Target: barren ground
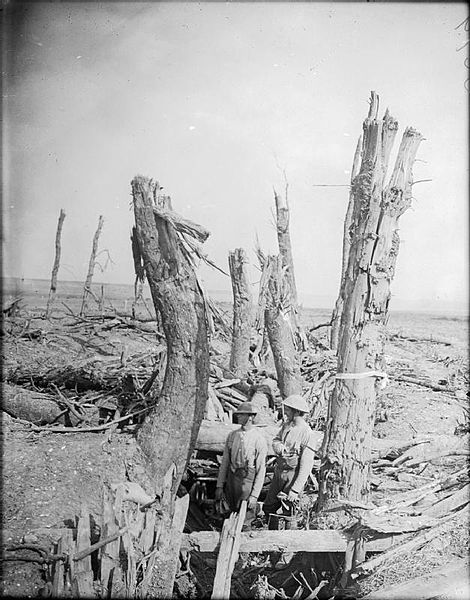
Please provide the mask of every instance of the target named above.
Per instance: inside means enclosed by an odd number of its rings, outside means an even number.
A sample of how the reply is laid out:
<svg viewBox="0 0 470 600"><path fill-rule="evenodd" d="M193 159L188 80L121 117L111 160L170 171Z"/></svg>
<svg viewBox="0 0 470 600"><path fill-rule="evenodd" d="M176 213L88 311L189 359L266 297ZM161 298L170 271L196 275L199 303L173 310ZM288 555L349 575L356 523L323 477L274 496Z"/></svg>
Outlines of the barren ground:
<svg viewBox="0 0 470 600"><path fill-rule="evenodd" d="M21 541L48 546L57 538L56 530L72 523L84 502L93 514L100 515L102 483L125 480L126 471L142 468L132 427L109 436L105 433L67 433L33 432L27 423L2 412L3 509L2 514L3 546L11 546ZM429 388L392 379L379 399L378 418L374 432L375 437L412 439L425 434L453 436L464 431L466 424L464 406L468 406L468 321L466 317L402 313L392 314L389 325L390 338L386 350L387 363L394 373L412 374L419 379L457 391L434 391ZM131 357L151 352L157 343L154 335L127 328L72 333L74 319L70 313L78 310L78 298L72 293L58 298L52 320L40 319L46 296L32 289L29 295L23 296L22 308L17 316L5 321L2 347L3 379L9 383L16 368L28 367L32 373L48 367L75 363L94 356L99 360L117 360L124 353ZM361 593L426 573L468 552L468 533L460 526L412 556L403 556L376 576L369 577L361 585ZM31 562L3 562L3 595L22 597L37 597L45 587L41 566ZM238 568L237 584L233 591L239 597L247 597L249 586L263 572L256 557L244 557ZM430 480L444 473L451 473L464 466L466 456L449 456L430 463L420 477ZM409 481L387 477L374 491L374 498L380 500L410 485ZM209 559L199 564L200 593L209 594L214 562ZM306 325L327 321L330 311L303 311ZM123 311L125 298L121 295L110 299L116 309ZM25 389L35 389L31 380L22 384ZM278 573L271 581L273 585L282 583ZM44 334L38 337L27 335L39 330ZM197 570L199 558L195 557L192 568ZM321 328L317 333L320 340L326 333ZM219 341L218 352L228 349ZM429 341L412 341L403 338L425 339ZM4 294L4 307L10 296ZM185 587L182 579L180 591Z"/></svg>

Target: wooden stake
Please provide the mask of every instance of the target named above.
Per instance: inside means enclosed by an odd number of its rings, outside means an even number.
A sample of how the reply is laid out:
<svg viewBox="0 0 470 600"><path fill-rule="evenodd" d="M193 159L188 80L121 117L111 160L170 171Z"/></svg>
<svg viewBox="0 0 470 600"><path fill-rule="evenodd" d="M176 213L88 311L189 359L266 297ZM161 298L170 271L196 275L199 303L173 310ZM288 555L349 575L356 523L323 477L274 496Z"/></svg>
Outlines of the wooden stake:
<svg viewBox="0 0 470 600"><path fill-rule="evenodd" d="M212 594L211 596L212 600L224 600L230 598L231 578L235 564L239 554L241 530L245 519L247 502L243 501L238 513L233 512L228 519L225 520L220 538L220 545Z"/></svg>
<svg viewBox="0 0 470 600"><path fill-rule="evenodd" d="M57 277L60 264L61 248L61 234L64 220L66 215L62 208L59 216L58 223L56 232L55 247L55 257L52 272L49 296L48 298L45 316L48 318L55 298L57 286Z"/></svg>

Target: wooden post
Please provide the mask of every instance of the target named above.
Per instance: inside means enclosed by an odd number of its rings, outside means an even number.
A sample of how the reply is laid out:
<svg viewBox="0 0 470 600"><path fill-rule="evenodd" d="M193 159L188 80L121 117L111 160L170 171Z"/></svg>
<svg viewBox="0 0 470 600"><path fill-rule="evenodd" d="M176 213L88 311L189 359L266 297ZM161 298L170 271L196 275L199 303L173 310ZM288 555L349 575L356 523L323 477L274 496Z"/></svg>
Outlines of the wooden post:
<svg viewBox="0 0 470 600"><path fill-rule="evenodd" d="M207 327L204 299L191 262L191 257L180 239L179 228L187 235L197 235L201 239L207 239L208 232L184 219L172 211L158 207L155 202L156 184L146 177L138 176L132 180L132 191L137 235L147 278L156 310L160 313L168 350L165 376L158 402L146 418L138 434L138 441L149 462L149 469L155 483L157 493L161 493L163 479L169 468L174 464L175 474L171 490L175 494L186 466L187 461L195 445L208 394L209 354Z"/></svg>
<svg viewBox="0 0 470 600"><path fill-rule="evenodd" d="M351 184L349 195L349 201L344 222L343 233L342 267L341 269L340 288L338 298L336 302L331 321L330 340L330 348L336 352L338 343L339 329L344 302L344 289L350 249L353 233L351 229L354 203L354 196L352 192L354 181L359 172L361 162L362 140L362 134L358 140L354 157L350 180Z"/></svg>
<svg viewBox="0 0 470 600"><path fill-rule="evenodd" d="M372 92L369 114L363 125L364 135L361 168L353 183L354 205L352 219L353 235L344 287L344 300L338 349L338 363L335 387L329 401L327 427L322 448L322 463L318 505L321 510L334 499L343 498L352 501L367 501L369 486L368 479L371 455L371 443L377 386L384 380L379 376L383 371L384 325L388 313L390 298L390 284L393 279L399 244L398 219L411 204L412 167L422 136L410 127L405 130L393 171L387 187L384 182L391 149L397 132L398 123L386 112L382 120L378 119L378 96Z"/></svg>
<svg viewBox="0 0 470 600"><path fill-rule="evenodd" d="M94 234L92 246L92 252L91 252L86 280L84 286L84 290L81 308L80 312L80 316L84 315L86 309L88 297L90 295L94 295L91 289L91 285L95 266L96 262L96 258L98 247L98 243L104 221L103 216L100 215L99 217L97 229Z"/></svg>
<svg viewBox="0 0 470 600"><path fill-rule="evenodd" d="M285 398L292 394L299 394L302 390L302 381L300 371L300 360L296 348L292 323L290 318L291 310L290 286L285 274L285 269L281 264L281 257L267 256L265 265L267 277L267 295L265 315L265 321L278 379L278 386L282 397Z"/></svg>
<svg viewBox="0 0 470 600"><path fill-rule="evenodd" d="M231 580L233 570L239 554L242 527L245 519L247 503L243 501L238 513L233 512L228 519L225 520L220 538L220 545L212 594L211 596L212 600L227 600L230 598Z"/></svg>
<svg viewBox="0 0 470 600"><path fill-rule="evenodd" d="M246 377L249 364L249 351L251 335L252 307L252 296L246 268L247 260L246 254L242 248L238 248L229 253L229 266L232 284L233 298L233 327L231 353L229 367L230 371L237 377Z"/></svg>
<svg viewBox="0 0 470 600"><path fill-rule="evenodd" d="M50 289L47 304L45 316L48 318L55 298L57 285L57 277L60 264L61 248L61 234L64 220L66 215L62 208L60 211L56 233L55 244L55 257L52 271Z"/></svg>

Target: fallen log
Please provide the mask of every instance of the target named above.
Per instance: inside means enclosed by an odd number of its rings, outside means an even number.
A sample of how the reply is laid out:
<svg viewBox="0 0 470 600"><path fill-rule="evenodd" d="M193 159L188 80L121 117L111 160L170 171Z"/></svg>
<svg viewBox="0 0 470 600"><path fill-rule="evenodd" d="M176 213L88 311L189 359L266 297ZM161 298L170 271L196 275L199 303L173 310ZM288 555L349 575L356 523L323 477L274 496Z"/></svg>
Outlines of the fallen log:
<svg viewBox="0 0 470 600"><path fill-rule="evenodd" d="M451 393L455 390L446 386L441 385L432 383L425 380L419 379L413 377L405 376L394 376L390 377L395 381L401 382L408 383L419 386L428 388L434 391Z"/></svg>
<svg viewBox="0 0 470 600"><path fill-rule="evenodd" d="M222 453L224 448L226 439L229 433L234 430L239 428L239 425L203 420L199 431L196 443L196 449ZM273 455L272 444L273 437L278 433L281 424L277 425L260 426L259 429L265 437L268 443L268 455ZM314 431L313 436L316 441L317 448L320 447L323 436L323 432L318 431Z"/></svg>
<svg viewBox="0 0 470 600"><path fill-rule="evenodd" d="M396 333L390 335L389 339L392 340L398 339L399 340L404 340L414 342L428 342L437 344L441 344L447 346L451 346L452 342L443 339L431 337L424 337L422 338L403 335L403 334Z"/></svg>
<svg viewBox="0 0 470 600"><path fill-rule="evenodd" d="M65 411L61 409L57 401L52 399L50 395L23 389L19 386L13 386L3 382L2 391L2 410L14 417L26 420L36 425L43 425L55 422L64 423L64 418L63 416Z"/></svg>
<svg viewBox="0 0 470 600"><path fill-rule="evenodd" d="M345 552L351 536L340 530L262 530L258 531L241 532L239 552L311 552L315 553L322 552ZM217 552L221 542L221 534L216 531L200 531L182 535L181 549L186 551L195 550L202 552ZM400 540L404 536L390 535L365 542L365 548L367 552L385 552Z"/></svg>
<svg viewBox="0 0 470 600"><path fill-rule="evenodd" d="M460 560L455 560L441 568L423 576L417 577L408 581L385 588L380 589L363 596L363 600L401 600L405 598L408 600L428 600L432 598L434 600L467 600L470 596L470 584L468 575L469 563L469 559L465 558Z"/></svg>

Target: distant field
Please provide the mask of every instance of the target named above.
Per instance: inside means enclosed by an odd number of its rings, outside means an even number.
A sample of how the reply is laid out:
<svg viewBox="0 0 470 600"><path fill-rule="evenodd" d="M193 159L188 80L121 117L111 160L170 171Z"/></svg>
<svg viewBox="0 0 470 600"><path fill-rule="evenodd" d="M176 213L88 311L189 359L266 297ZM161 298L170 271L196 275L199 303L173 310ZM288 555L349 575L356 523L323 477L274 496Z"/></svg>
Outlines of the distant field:
<svg viewBox="0 0 470 600"><path fill-rule="evenodd" d="M389 330L419 337L432 337L440 339L447 339L464 352L468 347L468 315L460 314L429 312L408 312L391 310L388 326ZM21 296L26 306L30 308L45 308L49 292L50 281L38 279L28 279L2 278L3 299L4 303L15 296ZM111 305L117 310L129 310L134 296L134 288L131 284L104 284L103 289L106 306ZM83 282L59 281L57 292L57 302L59 307L61 302L69 303L76 311L76 302L82 297L83 289ZM332 308L313 308L303 307L302 319L307 327L329 321ZM208 292L216 301L222 301L223 308L230 312L230 302L219 292L214 293ZM101 284L97 283L91 287L97 296L101 296ZM148 288L145 288L145 295L149 300L149 306L153 308ZM90 306L93 307L94 301L90 299Z"/></svg>

